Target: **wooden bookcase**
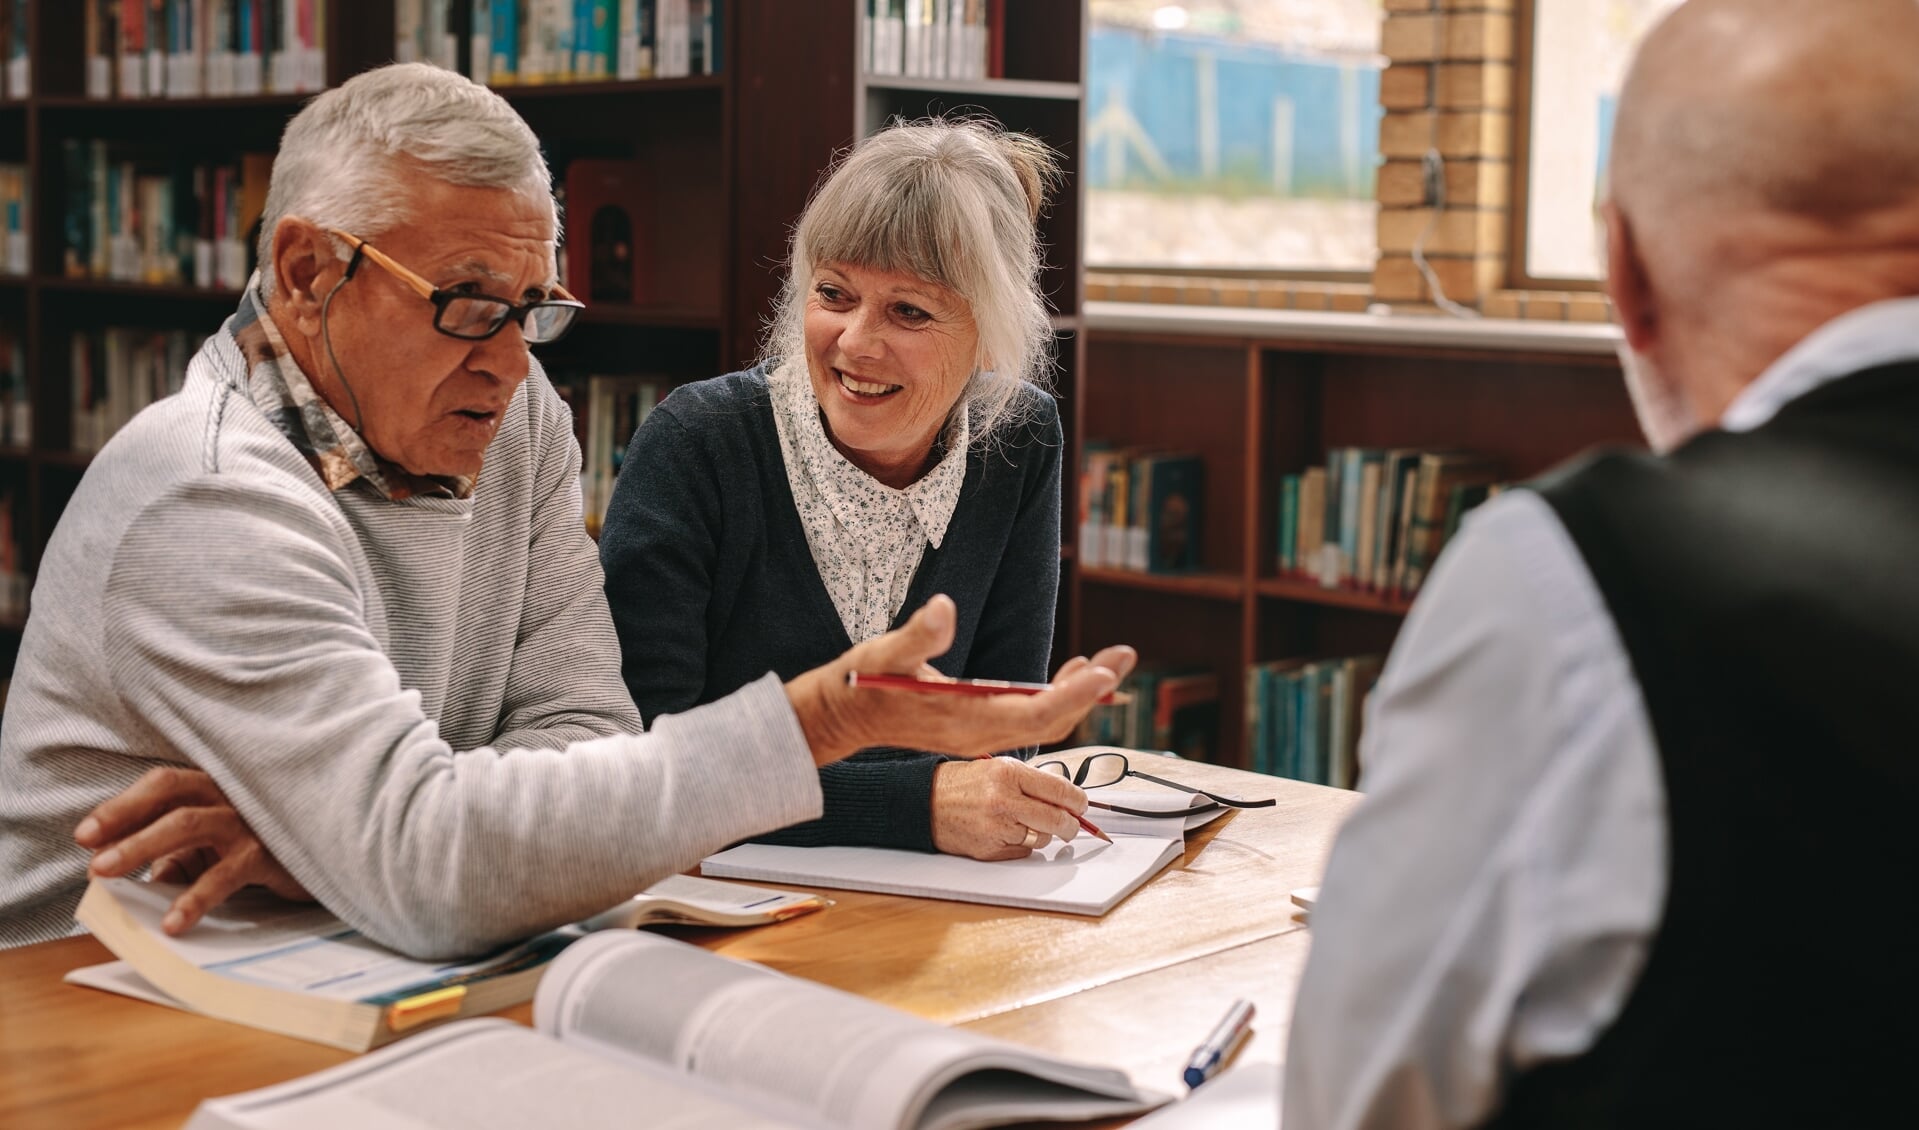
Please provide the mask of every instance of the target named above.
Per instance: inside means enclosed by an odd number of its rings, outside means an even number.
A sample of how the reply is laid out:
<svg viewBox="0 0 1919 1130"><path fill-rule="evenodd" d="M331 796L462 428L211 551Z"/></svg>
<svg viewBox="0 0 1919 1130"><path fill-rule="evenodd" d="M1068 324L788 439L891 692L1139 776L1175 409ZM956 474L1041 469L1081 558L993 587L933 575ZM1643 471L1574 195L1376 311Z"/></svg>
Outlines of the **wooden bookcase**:
<svg viewBox="0 0 1919 1130"><path fill-rule="evenodd" d="M1216 758L1244 768L1245 671L1253 663L1296 656L1339 656L1388 650L1410 603L1353 590L1329 589L1278 575L1276 556L1280 478L1324 460L1328 449L1348 446L1466 448L1495 457L1510 479L1525 479L1595 444L1641 442L1617 364L1608 353L1532 351L1316 339L1308 329L1292 335L1214 337L1090 330L1084 384L1074 420L1077 447L1092 439L1202 453L1206 463L1200 572L1175 575L1065 567L1073 655L1122 641L1137 646L1144 660L1196 665L1220 674L1221 732Z"/></svg>
<svg viewBox="0 0 1919 1130"><path fill-rule="evenodd" d="M780 283L788 237L809 192L833 154L889 119L962 111L984 113L1042 137L1064 154L1069 181L1043 222L1049 253L1046 285L1061 336L1059 390L1071 401L1082 352L1077 335L1081 288L1079 150L1085 17L1082 0L1015 0L1004 5L1005 78L958 82L869 77L860 49L865 0L799 4L788 0L728 0L723 14L723 74L690 78L500 87L540 136L558 175L575 158L639 159L654 170L652 224L644 253L652 300L645 305L593 305L568 339L539 353L553 372L648 372L675 381L701 379L749 364ZM0 277L0 326L22 341L34 414L33 443L23 448L0 447L0 490L13 489L25 565L31 571L90 459L69 449L71 389L67 343L75 329L121 325L212 332L232 308L238 292L62 278L64 195L61 143L68 138L157 141L209 162L273 149L284 126L309 95L101 100L84 97L83 6L59 0L31 0L33 90L25 100L0 99L0 162L25 163L31 189L31 273L25 278ZM328 4L326 81L331 86L394 55L394 0ZM0 622L0 679L11 673L22 621Z"/></svg>

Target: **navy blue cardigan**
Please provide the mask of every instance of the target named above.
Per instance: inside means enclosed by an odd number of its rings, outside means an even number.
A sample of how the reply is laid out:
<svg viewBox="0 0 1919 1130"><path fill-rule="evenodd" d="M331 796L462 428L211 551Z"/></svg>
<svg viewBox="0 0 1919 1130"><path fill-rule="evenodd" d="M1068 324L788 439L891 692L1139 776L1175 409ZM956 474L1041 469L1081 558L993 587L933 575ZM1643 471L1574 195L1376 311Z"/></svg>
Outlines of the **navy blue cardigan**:
<svg viewBox="0 0 1919 1130"><path fill-rule="evenodd" d="M649 728L657 718L718 699L772 670L784 681L837 657L852 645L813 560L788 483L763 368L682 386L665 399L637 430L624 460L599 541L608 599L622 650L624 679ZM1024 421L969 452L961 495L940 549L926 549L895 626L937 593L950 595L959 610L954 647L933 664L948 675L1023 680L1047 679L1059 570L1062 432L1053 399L1029 385L1022 389ZM824 818L764 836L765 841L805 845L858 844L933 850L930 803L933 774L942 758L914 751L870 750L821 770Z"/></svg>

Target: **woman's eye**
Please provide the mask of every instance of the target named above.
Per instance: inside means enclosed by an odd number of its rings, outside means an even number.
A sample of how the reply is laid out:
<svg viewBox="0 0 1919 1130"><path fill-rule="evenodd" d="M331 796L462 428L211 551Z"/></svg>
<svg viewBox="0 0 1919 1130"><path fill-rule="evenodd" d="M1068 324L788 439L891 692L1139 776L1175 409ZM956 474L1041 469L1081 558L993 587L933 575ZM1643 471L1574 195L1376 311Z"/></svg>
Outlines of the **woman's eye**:
<svg viewBox="0 0 1919 1130"><path fill-rule="evenodd" d="M909 304L901 304L896 307L897 314L904 320L911 322L925 321L931 316L925 311Z"/></svg>
<svg viewBox="0 0 1919 1130"><path fill-rule="evenodd" d="M822 301L829 303L838 303L843 301L843 294L838 288L828 284L818 284L816 288L816 292Z"/></svg>

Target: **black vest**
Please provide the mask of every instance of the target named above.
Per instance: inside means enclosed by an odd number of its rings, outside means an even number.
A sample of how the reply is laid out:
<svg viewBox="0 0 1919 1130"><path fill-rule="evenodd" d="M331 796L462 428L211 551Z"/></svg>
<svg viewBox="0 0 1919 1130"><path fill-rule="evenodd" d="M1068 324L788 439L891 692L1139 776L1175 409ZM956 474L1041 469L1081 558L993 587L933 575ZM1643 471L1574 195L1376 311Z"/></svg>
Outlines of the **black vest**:
<svg viewBox="0 0 1919 1130"><path fill-rule="evenodd" d="M1619 630L1647 706L1660 756L1669 815L1669 892L1645 968L1618 1017L1587 1054L1520 1074L1494 1127L1847 1127L1919 1124L1919 932L1919 718L1919 362L1844 377L1790 404L1751 433L1708 432L1669 456L1607 454L1546 477L1537 485L1575 541Z"/></svg>

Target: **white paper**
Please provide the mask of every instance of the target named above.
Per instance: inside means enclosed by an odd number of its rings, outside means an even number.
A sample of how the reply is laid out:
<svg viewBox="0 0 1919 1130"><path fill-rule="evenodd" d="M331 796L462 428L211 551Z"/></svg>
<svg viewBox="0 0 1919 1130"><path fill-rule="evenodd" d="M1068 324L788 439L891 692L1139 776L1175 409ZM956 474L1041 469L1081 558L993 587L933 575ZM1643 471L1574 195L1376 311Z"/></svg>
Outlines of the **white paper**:
<svg viewBox="0 0 1919 1130"><path fill-rule="evenodd" d="M1181 854L1183 843L1177 838L1116 835L1111 845L1083 833L1071 842L1054 841L1022 859L988 862L952 855L867 847L794 847L760 844L741 845L707 858L702 864L703 875L762 880L1096 915L1102 914Z"/></svg>

